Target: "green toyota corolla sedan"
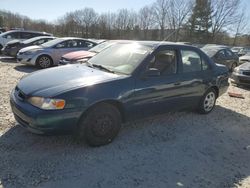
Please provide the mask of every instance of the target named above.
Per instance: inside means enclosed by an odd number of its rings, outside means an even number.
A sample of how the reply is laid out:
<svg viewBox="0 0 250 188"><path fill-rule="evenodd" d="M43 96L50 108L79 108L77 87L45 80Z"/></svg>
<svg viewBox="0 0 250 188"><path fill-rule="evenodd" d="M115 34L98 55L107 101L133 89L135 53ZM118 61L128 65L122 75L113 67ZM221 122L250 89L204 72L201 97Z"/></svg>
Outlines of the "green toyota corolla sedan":
<svg viewBox="0 0 250 188"><path fill-rule="evenodd" d="M86 64L79 64L69 65L38 71L22 78L12 92L10 98L11 106L16 119L20 125L34 133L43 134L58 132L64 132L76 134L78 138L84 139L87 143L93 146L98 146L110 143L117 135L121 127L121 123L133 119L137 119L171 111L177 111L186 109L195 110L203 114L207 114L213 110L217 98L226 91L229 85L228 80L228 70L225 66L216 64L203 52L197 48L191 46L172 43L147 41L149 42L139 42L132 41L125 44L116 44L104 50L92 58Z"/></svg>

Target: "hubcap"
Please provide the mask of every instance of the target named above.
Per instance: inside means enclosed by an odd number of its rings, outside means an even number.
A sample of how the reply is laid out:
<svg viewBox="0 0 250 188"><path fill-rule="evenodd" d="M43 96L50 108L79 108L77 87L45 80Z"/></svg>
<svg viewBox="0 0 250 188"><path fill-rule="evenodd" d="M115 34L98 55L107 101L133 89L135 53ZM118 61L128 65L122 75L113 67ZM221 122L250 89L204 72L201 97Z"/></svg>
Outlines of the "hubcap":
<svg viewBox="0 0 250 188"><path fill-rule="evenodd" d="M98 117L97 117L95 121L92 126L92 130L95 135L98 136L102 137L103 136L107 135L112 129L112 124L113 122L111 117L107 115L102 115Z"/></svg>
<svg viewBox="0 0 250 188"><path fill-rule="evenodd" d="M39 61L39 65L43 68L48 68L50 65L50 59L48 57L44 56L40 58Z"/></svg>
<svg viewBox="0 0 250 188"><path fill-rule="evenodd" d="M215 102L215 93L213 92L209 92L206 96L204 102L204 110L207 112L211 111L213 109Z"/></svg>

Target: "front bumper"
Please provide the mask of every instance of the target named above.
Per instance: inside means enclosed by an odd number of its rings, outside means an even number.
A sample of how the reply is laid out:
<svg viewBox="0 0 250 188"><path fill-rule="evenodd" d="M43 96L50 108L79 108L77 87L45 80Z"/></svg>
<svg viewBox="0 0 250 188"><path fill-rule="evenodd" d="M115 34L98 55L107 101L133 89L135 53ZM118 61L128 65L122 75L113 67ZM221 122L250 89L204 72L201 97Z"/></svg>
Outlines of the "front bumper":
<svg viewBox="0 0 250 188"><path fill-rule="evenodd" d="M78 109L68 109L51 111L47 110L42 110L38 108L33 106L24 100L24 101L20 100L16 95L14 91L11 94L10 99L10 103L12 110L12 111L17 122L23 127L32 132L36 134L47 134L63 132L64 133L71 133L75 128L82 113L82 111Z"/></svg>
<svg viewBox="0 0 250 188"><path fill-rule="evenodd" d="M37 57L36 55L30 55L22 54L18 53L17 56L17 62L19 63L31 65L36 65L36 61Z"/></svg>
<svg viewBox="0 0 250 188"><path fill-rule="evenodd" d="M15 57L17 53L17 49L15 48L5 48L5 47L1 50L3 55Z"/></svg>
<svg viewBox="0 0 250 188"><path fill-rule="evenodd" d="M233 72L231 78L231 82L235 84L242 85L250 86L250 76L245 75L241 74L240 74Z"/></svg>

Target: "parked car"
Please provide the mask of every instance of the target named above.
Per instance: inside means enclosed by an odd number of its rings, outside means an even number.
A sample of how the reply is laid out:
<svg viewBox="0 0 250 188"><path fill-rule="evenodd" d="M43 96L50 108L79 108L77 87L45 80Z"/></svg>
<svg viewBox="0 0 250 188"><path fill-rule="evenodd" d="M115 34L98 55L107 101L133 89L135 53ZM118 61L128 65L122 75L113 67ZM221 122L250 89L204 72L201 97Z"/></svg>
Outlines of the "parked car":
<svg viewBox="0 0 250 188"><path fill-rule="evenodd" d="M239 57L232 52L229 48L220 46L212 46L208 47L201 48L215 63L222 64L227 66L229 70L233 71L235 67L237 67L239 64Z"/></svg>
<svg viewBox="0 0 250 188"><path fill-rule="evenodd" d="M235 68L233 73L232 74L231 78L231 82L235 84L240 85L250 86L250 62L246 62L248 63L245 63L241 65L240 66Z"/></svg>
<svg viewBox="0 0 250 188"><path fill-rule="evenodd" d="M19 51L17 55L17 61L20 63L37 66L41 68L48 68L55 65L58 65L59 61L64 54L75 51L84 50L88 50L93 47L97 45L95 42L88 40L80 38L76 38L69 37L65 38L59 38L48 42L38 46L32 46L24 48Z"/></svg>
<svg viewBox="0 0 250 188"><path fill-rule="evenodd" d="M15 88L12 92L10 98L10 103L15 117L18 123L27 129L35 133L40 134L58 132L75 132L79 139L83 139L89 144L93 146L98 146L110 143L117 135L122 124L120 123L128 120L151 116L156 114L185 109L197 109L200 113L205 114L209 113L213 110L217 98L226 91L229 85L228 80L228 70L225 66L216 64L204 53L198 48L189 46L164 42L144 42L132 42L128 44L116 44L94 56L87 63L56 67L46 70L39 71L22 78Z"/></svg>
<svg viewBox="0 0 250 188"><path fill-rule="evenodd" d="M231 51L237 55L239 55L239 52L243 49L245 48L243 47L234 47L230 49L232 50Z"/></svg>
<svg viewBox="0 0 250 188"><path fill-rule="evenodd" d="M240 57L245 55L249 53L250 53L250 47L246 47L242 48L238 53L239 58Z"/></svg>
<svg viewBox="0 0 250 188"><path fill-rule="evenodd" d="M6 32L6 29L5 28L1 28L0 26L0 34Z"/></svg>
<svg viewBox="0 0 250 188"><path fill-rule="evenodd" d="M34 37L41 36L51 36L53 35L45 32L30 31L20 30L14 30L12 31L8 31L1 34L0 35L0 50L9 42L16 39L21 40L21 41L29 39Z"/></svg>
<svg viewBox="0 0 250 188"><path fill-rule="evenodd" d="M250 62L250 52L244 55L239 58L239 64L243 64L247 62Z"/></svg>
<svg viewBox="0 0 250 188"><path fill-rule="evenodd" d="M35 37L24 41L16 40L11 41L6 44L2 50L2 54L9 56L16 57L19 50L25 47L31 46L34 45L40 45L49 41L56 39L55 37L49 36L38 36L40 37Z"/></svg>
<svg viewBox="0 0 250 188"><path fill-rule="evenodd" d="M85 62L92 57L98 53L99 53L103 50L104 50L113 45L116 43L120 42L126 42L124 41L119 41L111 40L113 41L108 41L101 43L87 51L83 50L81 51L71 52L66 54L60 59L59 64L60 65L72 64Z"/></svg>

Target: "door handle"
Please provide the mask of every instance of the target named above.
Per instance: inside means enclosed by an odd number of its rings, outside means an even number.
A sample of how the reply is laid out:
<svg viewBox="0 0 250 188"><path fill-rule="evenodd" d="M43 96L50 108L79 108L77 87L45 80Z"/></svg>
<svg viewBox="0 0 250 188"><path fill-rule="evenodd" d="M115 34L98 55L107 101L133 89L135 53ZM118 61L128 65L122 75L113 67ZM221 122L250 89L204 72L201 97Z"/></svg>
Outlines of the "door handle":
<svg viewBox="0 0 250 188"><path fill-rule="evenodd" d="M181 85L181 82L176 82L178 83L174 83L175 86Z"/></svg>

